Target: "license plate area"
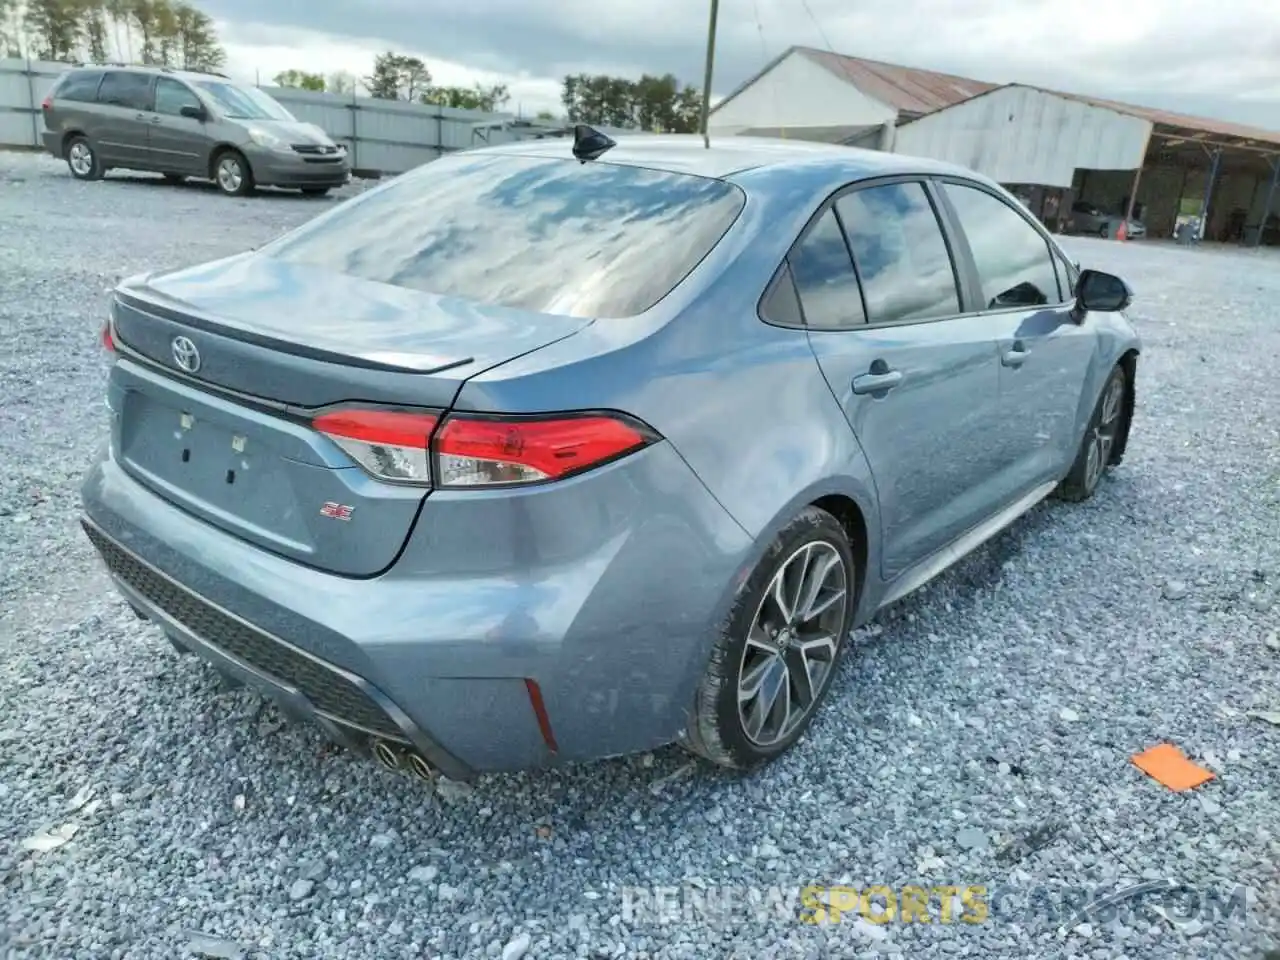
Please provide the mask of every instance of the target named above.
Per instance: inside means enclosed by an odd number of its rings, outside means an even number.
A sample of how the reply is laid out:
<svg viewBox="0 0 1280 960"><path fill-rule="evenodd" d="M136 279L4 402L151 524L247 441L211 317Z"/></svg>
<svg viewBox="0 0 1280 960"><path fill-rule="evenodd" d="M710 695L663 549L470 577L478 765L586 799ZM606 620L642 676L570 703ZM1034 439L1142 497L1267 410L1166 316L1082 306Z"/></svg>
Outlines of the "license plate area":
<svg viewBox="0 0 1280 960"><path fill-rule="evenodd" d="M284 458L261 427L247 420L240 424L219 416L214 409L167 403L138 390L126 391L121 427L121 458L125 467L168 499L224 525L241 529L293 550L310 550L307 525L298 514L293 472L323 470Z"/></svg>

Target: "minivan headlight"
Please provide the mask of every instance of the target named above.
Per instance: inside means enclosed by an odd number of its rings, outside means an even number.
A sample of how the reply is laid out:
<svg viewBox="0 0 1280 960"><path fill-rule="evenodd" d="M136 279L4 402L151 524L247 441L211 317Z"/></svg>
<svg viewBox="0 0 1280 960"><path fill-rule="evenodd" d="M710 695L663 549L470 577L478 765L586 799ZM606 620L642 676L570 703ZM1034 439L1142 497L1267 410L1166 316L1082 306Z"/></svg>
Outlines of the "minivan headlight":
<svg viewBox="0 0 1280 960"><path fill-rule="evenodd" d="M254 127L248 130L250 138L254 143L271 150L282 151L291 151L291 146L285 139L266 129Z"/></svg>

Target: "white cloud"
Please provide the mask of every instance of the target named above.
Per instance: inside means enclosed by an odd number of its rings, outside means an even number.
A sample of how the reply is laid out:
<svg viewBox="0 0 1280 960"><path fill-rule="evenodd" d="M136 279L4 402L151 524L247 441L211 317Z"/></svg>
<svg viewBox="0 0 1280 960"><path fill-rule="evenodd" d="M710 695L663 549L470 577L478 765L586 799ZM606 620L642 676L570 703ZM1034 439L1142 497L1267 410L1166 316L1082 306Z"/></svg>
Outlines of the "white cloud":
<svg viewBox="0 0 1280 960"><path fill-rule="evenodd" d="M420 56L426 63L435 82L442 85L506 84L512 94L506 110L534 114L541 110L560 111L560 82L554 79L476 69L464 64L431 56L393 41L362 37L340 37L304 29L224 22L218 22L217 29L228 56L225 72L239 81L269 85L278 73L292 69L327 75L343 71L362 79L369 74L376 56L388 50Z"/></svg>

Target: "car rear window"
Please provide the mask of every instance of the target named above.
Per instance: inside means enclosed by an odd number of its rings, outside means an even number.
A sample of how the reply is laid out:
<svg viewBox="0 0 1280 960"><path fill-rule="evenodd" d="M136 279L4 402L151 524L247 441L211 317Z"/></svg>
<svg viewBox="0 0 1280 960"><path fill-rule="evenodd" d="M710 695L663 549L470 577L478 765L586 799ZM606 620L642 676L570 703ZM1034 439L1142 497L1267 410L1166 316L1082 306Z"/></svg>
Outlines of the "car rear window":
<svg viewBox="0 0 1280 960"><path fill-rule="evenodd" d="M102 71L76 71L68 74L56 87L54 93L56 99L78 102L93 102L96 98L97 90L102 77Z"/></svg>
<svg viewBox="0 0 1280 960"><path fill-rule="evenodd" d="M607 163L488 154L459 154L432 162L386 187L343 206L271 244L263 252L289 262L315 266L381 282L482 303L578 317L615 318L640 314L669 293L719 241L742 209L746 198L738 187L717 179Z"/></svg>

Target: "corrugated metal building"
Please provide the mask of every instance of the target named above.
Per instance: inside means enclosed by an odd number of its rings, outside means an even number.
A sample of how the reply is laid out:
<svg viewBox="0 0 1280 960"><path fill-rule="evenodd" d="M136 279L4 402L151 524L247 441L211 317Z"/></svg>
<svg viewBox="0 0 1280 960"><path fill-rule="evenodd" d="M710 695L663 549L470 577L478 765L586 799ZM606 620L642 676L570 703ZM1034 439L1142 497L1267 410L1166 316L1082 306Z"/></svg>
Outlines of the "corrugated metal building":
<svg viewBox="0 0 1280 960"><path fill-rule="evenodd" d="M993 85L950 75L836 54L794 45L713 107L709 122L711 134L775 135L888 149L892 144L892 130L902 120L918 117L990 90Z"/></svg>
<svg viewBox="0 0 1280 960"><path fill-rule="evenodd" d="M1131 207L1154 236L1172 236L1177 219L1209 210L1204 234L1214 240L1280 243L1280 133L1018 84L1001 85L801 47L792 47L712 109L711 133L774 135L884 149L951 161L975 169L1012 188L1053 227L1066 222L1072 203L1086 202L1121 220Z"/></svg>

